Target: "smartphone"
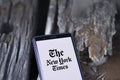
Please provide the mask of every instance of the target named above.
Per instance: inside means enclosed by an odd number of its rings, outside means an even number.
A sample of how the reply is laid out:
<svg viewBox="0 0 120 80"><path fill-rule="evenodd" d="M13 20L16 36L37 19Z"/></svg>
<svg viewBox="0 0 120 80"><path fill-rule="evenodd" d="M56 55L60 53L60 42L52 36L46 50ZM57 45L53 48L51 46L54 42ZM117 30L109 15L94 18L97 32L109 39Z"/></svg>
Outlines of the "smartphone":
<svg viewBox="0 0 120 80"><path fill-rule="evenodd" d="M73 43L74 43L74 42L70 33L65 33L63 34L56 34L52 35L38 36L34 37L32 41L33 43L36 59L39 72L40 76L40 80L83 80L82 69L81 71L79 60L78 62L78 57L76 56L77 54L76 55L76 50Z"/></svg>

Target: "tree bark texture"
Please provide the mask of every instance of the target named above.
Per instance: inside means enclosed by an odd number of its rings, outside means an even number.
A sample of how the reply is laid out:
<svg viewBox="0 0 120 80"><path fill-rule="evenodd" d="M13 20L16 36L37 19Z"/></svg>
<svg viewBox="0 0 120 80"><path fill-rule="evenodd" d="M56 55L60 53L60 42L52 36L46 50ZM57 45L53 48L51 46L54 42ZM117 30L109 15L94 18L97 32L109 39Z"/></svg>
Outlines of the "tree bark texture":
<svg viewBox="0 0 120 80"><path fill-rule="evenodd" d="M47 28L47 32L51 34L53 32L53 28L56 27L58 27L59 31L59 33L63 33L67 32L72 33L72 34L74 37L77 45L77 49L81 56L81 54L80 52L85 50L85 48L88 48L89 58L91 58L95 65L99 65L105 62L107 58L106 55L112 55L112 38L115 33L116 33L115 26L115 16L117 12L117 9L116 2L112 0L111 1L109 0L51 0L51 3L55 3L56 4L51 4L52 8L49 8L55 10L53 11L51 10L50 9L49 14L53 13L57 14L53 16L49 15L48 16L49 20L47 21L47 25L52 24L51 28L51 29L48 30L48 29L51 26L46 26ZM58 25L56 26L53 25L53 24L53 22ZM56 9L56 12L53 12L55 11ZM57 24L56 21L55 20L57 20ZM55 19L56 18L58 19ZM55 33L55 30L54 31Z"/></svg>
<svg viewBox="0 0 120 80"><path fill-rule="evenodd" d="M28 80L29 76L29 69L31 48L31 39L35 33L35 18L36 12L37 0L0 0L0 80Z"/></svg>

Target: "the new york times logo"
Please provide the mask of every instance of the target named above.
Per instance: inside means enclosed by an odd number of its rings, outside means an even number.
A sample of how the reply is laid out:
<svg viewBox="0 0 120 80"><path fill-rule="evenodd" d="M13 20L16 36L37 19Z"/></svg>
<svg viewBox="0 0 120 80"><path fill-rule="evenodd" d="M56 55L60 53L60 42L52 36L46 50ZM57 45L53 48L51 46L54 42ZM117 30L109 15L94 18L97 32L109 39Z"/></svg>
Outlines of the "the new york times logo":
<svg viewBox="0 0 120 80"><path fill-rule="evenodd" d="M49 50L49 56L52 57L60 57L64 55L63 52L65 51L57 51L57 49L51 49L53 50Z"/></svg>
<svg viewBox="0 0 120 80"><path fill-rule="evenodd" d="M47 66L51 66L50 65L52 66L52 70L54 71L67 69L70 67L66 64L73 61L72 60L70 57L64 58L64 51L63 50L59 51L56 49L50 49L49 52L49 56L54 59L50 60L52 59L46 60L47 64ZM56 60L53 58L58 57L58 59Z"/></svg>

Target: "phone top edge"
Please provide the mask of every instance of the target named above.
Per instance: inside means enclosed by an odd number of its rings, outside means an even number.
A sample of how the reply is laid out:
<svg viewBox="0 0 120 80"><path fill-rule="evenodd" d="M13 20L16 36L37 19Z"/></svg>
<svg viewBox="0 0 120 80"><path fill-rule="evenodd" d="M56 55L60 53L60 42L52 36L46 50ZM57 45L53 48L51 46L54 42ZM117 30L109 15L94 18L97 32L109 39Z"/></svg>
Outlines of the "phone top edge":
<svg viewBox="0 0 120 80"><path fill-rule="evenodd" d="M70 37L72 35L69 33L59 33L61 34L57 33L59 34L54 34L46 35L34 36L33 39L34 40L36 41L41 40L53 39L58 38L66 37Z"/></svg>

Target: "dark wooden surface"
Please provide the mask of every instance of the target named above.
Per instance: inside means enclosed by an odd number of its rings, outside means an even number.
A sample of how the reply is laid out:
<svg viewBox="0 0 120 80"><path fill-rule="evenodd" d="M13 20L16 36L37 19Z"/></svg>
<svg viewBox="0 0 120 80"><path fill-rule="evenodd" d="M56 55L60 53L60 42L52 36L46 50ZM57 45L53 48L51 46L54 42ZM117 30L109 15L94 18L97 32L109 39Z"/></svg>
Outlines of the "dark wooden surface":
<svg viewBox="0 0 120 80"><path fill-rule="evenodd" d="M46 21L47 14L49 2L49 0L0 0L0 80L36 80L38 74L37 69L34 53L31 43L31 40L34 35L43 35L44 33ZM54 10L52 12L48 14L48 17L52 17L50 21L54 21L50 23L51 28L53 26L57 26L57 28L55 27L52 28L50 32L50 33L54 33L58 32L58 26L60 32L66 32L66 30L68 30L67 32L70 32L74 34L74 29L70 23L71 20L68 18L72 18L71 14L70 16L70 10L75 8L71 8L72 0L50 0L54 7L51 6L50 10ZM75 15L76 18L78 14L80 12L76 12ZM116 2L116 3L119 7L119 3ZM118 11L120 11L120 8L118 8ZM75 12L74 10L71 11ZM118 0L116 1L120 2ZM67 25L67 26L65 25L66 23ZM76 30L78 30L77 27ZM118 31L120 30L118 29L117 29Z"/></svg>
<svg viewBox="0 0 120 80"><path fill-rule="evenodd" d="M31 40L34 35L35 35L37 30L36 23L36 19L38 19L36 15L37 15L38 0L0 0L0 80L32 80L31 74L32 75L32 77L35 72L37 75L37 69L35 62L35 58L33 58L34 56L31 44ZM35 67L31 67L31 65L35 65ZM31 68L33 69L35 70L31 70ZM32 73L33 71L34 73Z"/></svg>

